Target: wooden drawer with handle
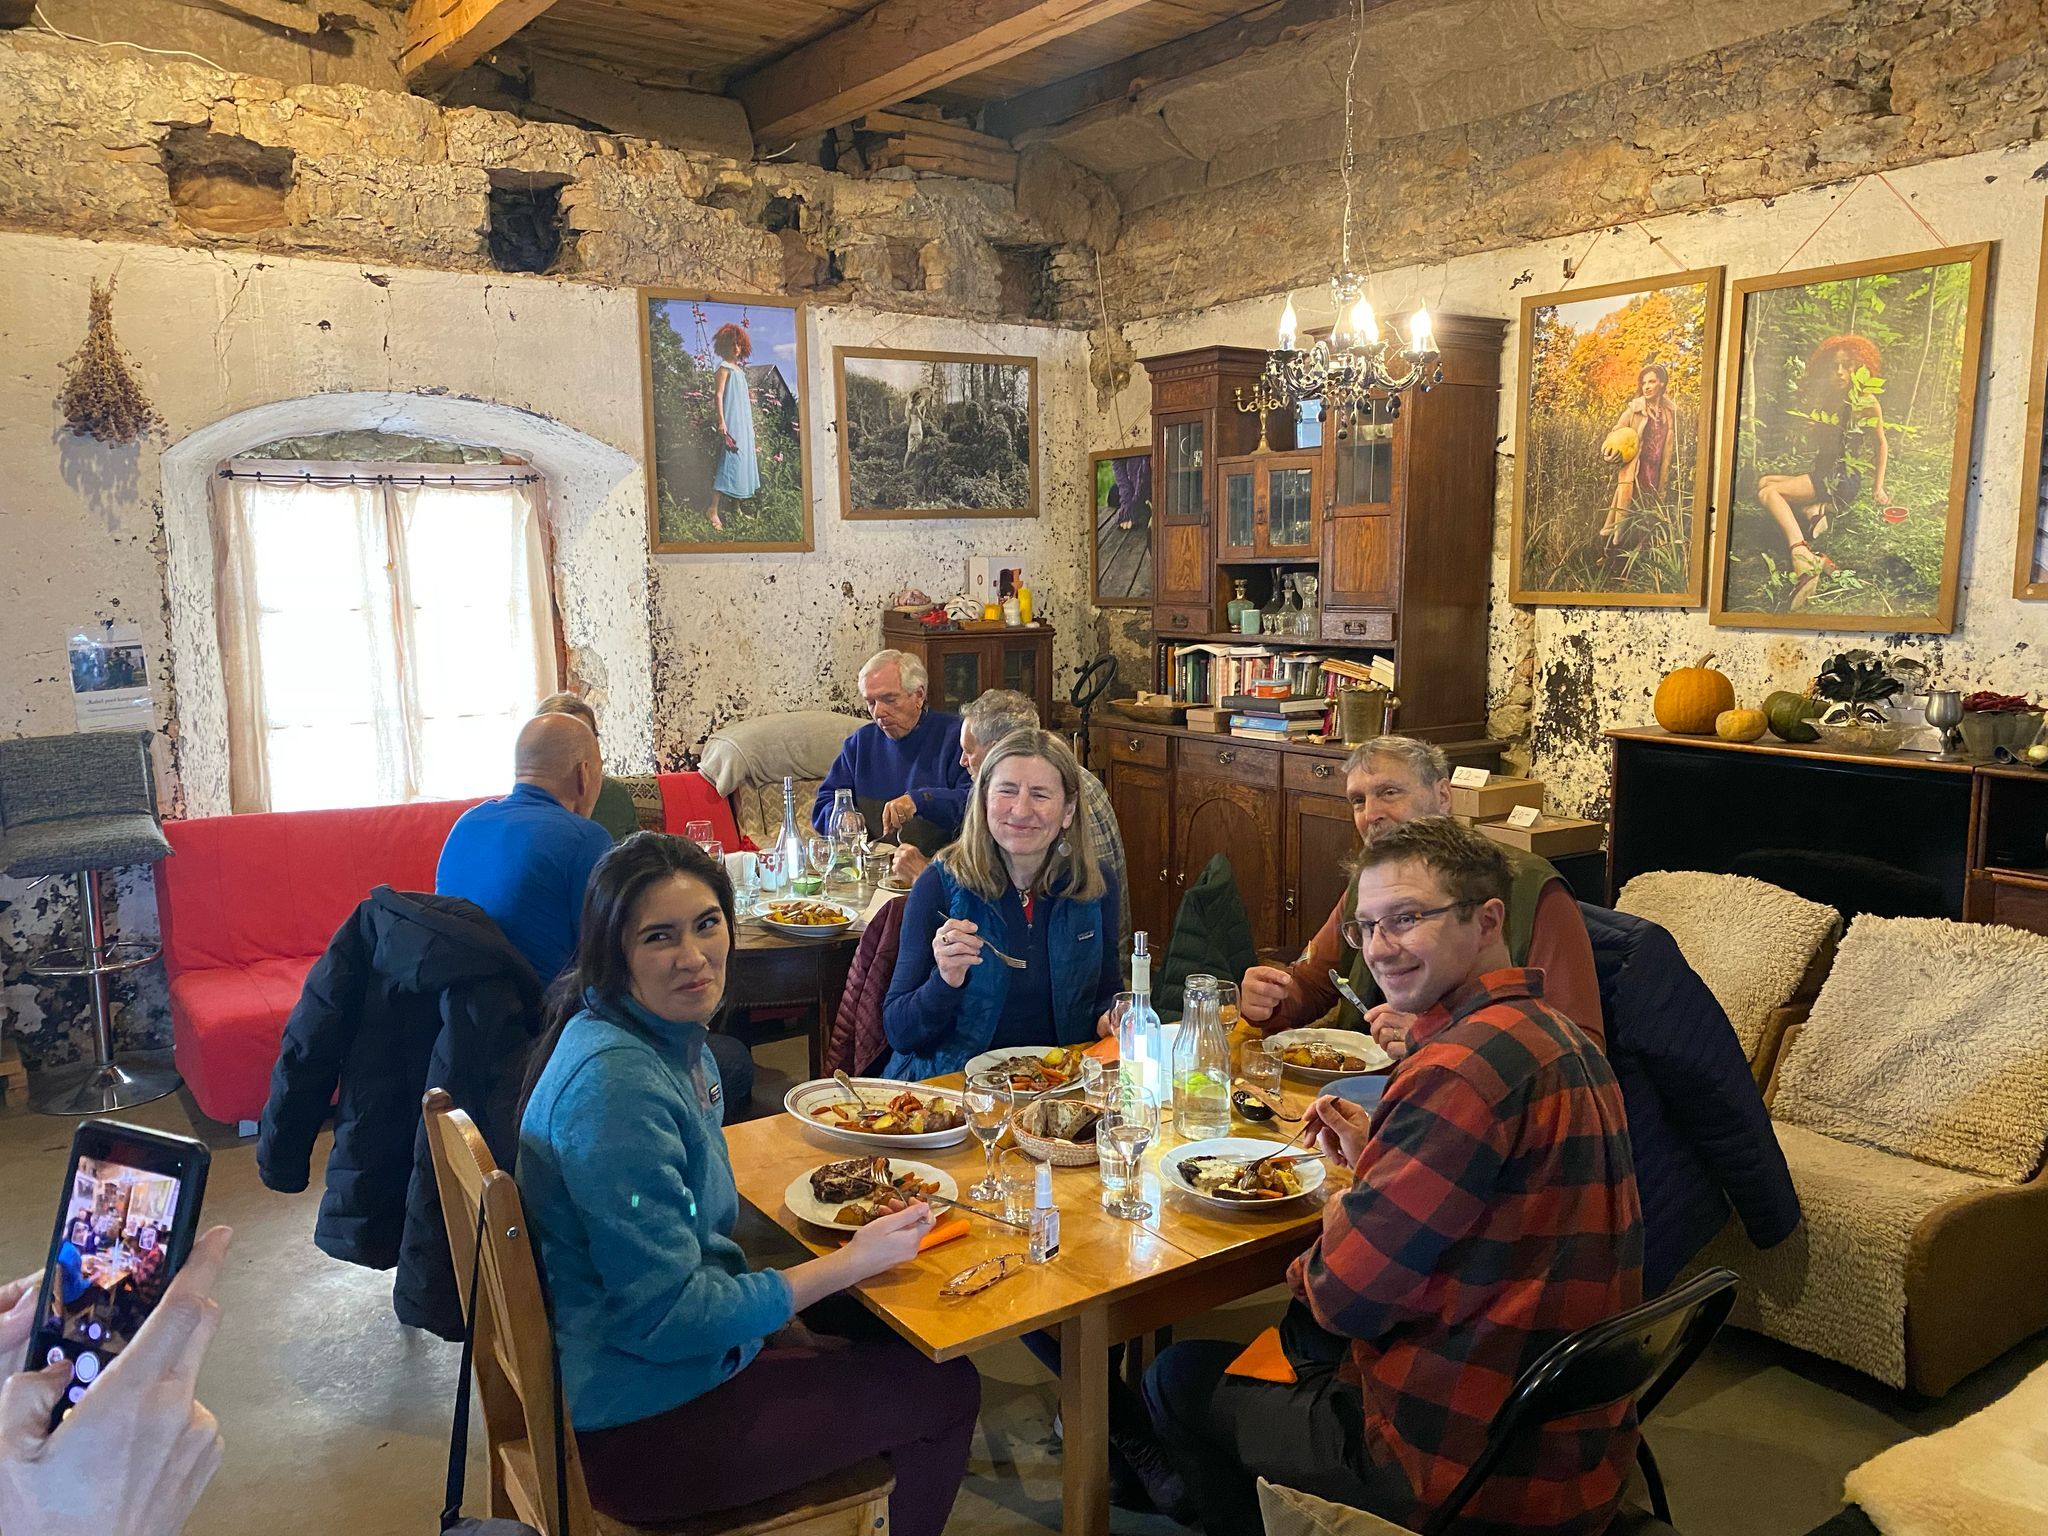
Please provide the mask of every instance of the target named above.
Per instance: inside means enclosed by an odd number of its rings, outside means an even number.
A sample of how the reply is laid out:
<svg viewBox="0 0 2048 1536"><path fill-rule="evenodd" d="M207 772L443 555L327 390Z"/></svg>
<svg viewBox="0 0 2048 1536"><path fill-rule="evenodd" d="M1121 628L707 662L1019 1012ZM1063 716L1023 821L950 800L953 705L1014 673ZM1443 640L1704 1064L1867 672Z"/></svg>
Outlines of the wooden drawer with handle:
<svg viewBox="0 0 2048 1536"><path fill-rule="evenodd" d="M1167 767L1169 755L1169 737L1159 733L1104 726L1096 729L1096 739L1105 746L1109 757L1114 762L1146 765L1163 770Z"/></svg>
<svg viewBox="0 0 2048 1536"><path fill-rule="evenodd" d="M1300 752L1285 753L1282 783L1289 789L1343 798L1345 794L1345 777L1343 759Z"/></svg>
<svg viewBox="0 0 2048 1536"><path fill-rule="evenodd" d="M1212 623L1208 610L1200 607L1154 607L1153 614L1156 634L1159 639L1170 640L1179 637L1196 637L1207 633Z"/></svg>
<svg viewBox="0 0 2048 1536"><path fill-rule="evenodd" d="M1322 637L1327 640L1347 640L1391 644L1394 639L1394 614L1387 611L1326 611L1322 619Z"/></svg>
<svg viewBox="0 0 2048 1536"><path fill-rule="evenodd" d="M1259 787L1277 787L1280 781L1280 764L1284 755L1281 751L1244 746L1234 737L1218 743L1200 742L1183 738L1176 741L1176 769L1181 774L1222 779Z"/></svg>

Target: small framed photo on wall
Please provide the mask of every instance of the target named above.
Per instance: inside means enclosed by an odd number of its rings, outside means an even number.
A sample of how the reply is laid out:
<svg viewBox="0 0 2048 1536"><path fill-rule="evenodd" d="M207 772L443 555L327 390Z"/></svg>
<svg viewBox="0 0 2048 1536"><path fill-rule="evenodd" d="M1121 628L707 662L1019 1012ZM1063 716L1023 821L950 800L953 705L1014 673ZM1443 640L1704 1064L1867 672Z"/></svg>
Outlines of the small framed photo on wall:
<svg viewBox="0 0 2048 1536"><path fill-rule="evenodd" d="M1093 500L1091 567L1093 601L1097 607L1148 607L1152 596L1153 459L1149 448L1099 452L1091 455Z"/></svg>
<svg viewBox="0 0 2048 1536"><path fill-rule="evenodd" d="M803 306L782 299L641 288L639 296L650 549L656 554L808 551L814 548L808 482L808 392Z"/></svg>
<svg viewBox="0 0 2048 1536"><path fill-rule="evenodd" d="M976 517L1037 517L1037 366L1034 357L838 348L834 352L837 391L842 516L851 520Z"/></svg>
<svg viewBox="0 0 2048 1536"><path fill-rule="evenodd" d="M1948 634L1954 622L1990 247L1989 242L1737 281L1725 382L1710 618L1716 625Z"/></svg>
<svg viewBox="0 0 2048 1536"><path fill-rule="evenodd" d="M1713 268L1524 299L1521 309L1521 355L1511 550L1511 600L1517 603L1630 606L1692 606L1702 601L1712 438L1711 421L1724 268Z"/></svg>

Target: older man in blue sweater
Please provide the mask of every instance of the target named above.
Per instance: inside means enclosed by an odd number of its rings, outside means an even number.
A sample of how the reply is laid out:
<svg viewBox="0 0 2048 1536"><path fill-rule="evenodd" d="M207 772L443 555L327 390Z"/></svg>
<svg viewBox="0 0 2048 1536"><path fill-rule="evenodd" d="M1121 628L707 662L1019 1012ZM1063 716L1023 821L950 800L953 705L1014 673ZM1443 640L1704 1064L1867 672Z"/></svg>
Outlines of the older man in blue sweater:
<svg viewBox="0 0 2048 1536"><path fill-rule="evenodd" d="M819 790L812 812L813 825L827 833L837 790L849 789L868 822L870 834L915 844L929 853L950 839L942 818L933 818L925 793L963 790L972 779L961 759L961 721L957 716L926 708L927 672L921 660L907 653L889 648L874 654L859 671L859 687L872 719L849 737Z"/></svg>

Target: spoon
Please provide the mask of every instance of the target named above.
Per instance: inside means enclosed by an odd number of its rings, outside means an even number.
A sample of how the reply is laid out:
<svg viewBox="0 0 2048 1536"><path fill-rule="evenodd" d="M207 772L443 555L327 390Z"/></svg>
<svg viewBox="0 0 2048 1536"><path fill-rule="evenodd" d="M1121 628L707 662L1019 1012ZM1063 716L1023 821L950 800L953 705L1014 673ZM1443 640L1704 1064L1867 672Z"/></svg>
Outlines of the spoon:
<svg viewBox="0 0 2048 1536"><path fill-rule="evenodd" d="M866 1106L863 1098L844 1069L836 1069L833 1074L833 1079L853 1101L856 1107L865 1110Z"/></svg>

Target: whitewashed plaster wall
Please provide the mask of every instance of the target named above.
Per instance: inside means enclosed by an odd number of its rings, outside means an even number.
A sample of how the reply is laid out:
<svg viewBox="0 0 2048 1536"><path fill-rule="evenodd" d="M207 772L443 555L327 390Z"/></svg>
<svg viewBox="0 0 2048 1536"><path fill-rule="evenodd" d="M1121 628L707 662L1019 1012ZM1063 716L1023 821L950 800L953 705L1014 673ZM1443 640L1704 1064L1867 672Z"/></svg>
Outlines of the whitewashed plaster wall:
<svg viewBox="0 0 2048 1536"><path fill-rule="evenodd" d="M1497 736L1519 735L1524 723L1518 707L1533 677L1533 716L1528 723L1534 770L1550 781L1553 807L1603 816L1608 786L1603 729L1649 723L1650 698L1662 673L1711 649L1746 703L1780 687L1803 689L1827 654L1848 645L1906 648L1923 657L1950 686L2038 692L2048 687L2048 604L2010 597L2024 469L2040 446L2023 443L2043 211L2042 167L2048 144L2038 143L1891 171L1888 178L1948 244L1995 240L1956 629L1949 637L1887 637L1712 627L1703 609L1529 608L1506 602L1515 384L1523 339L1517 319L1521 297L1683 269L1726 266L1728 281L1776 272L1831 213L1837 214L1798 255L1792 269L1922 250L1938 244L1877 180L1854 182L1615 227L1601 233L1514 247L1377 274L1371 293L1381 312L1401 312L1420 302L1436 310L1509 319L1503 366L1492 584L1490 686ZM1282 303L1277 294L1212 310L1133 322L1123 330L1138 357L1205 345L1270 346ZM1123 446L1144 441L1150 388L1140 367L1098 422L1095 447ZM1295 294L1304 328L1327 324L1332 314L1327 288ZM1579 263L1574 281L1563 278L1567 261ZM1247 247L1242 260L1257 264L1258 248Z"/></svg>
<svg viewBox="0 0 2048 1536"><path fill-rule="evenodd" d="M807 344L812 383L810 465L815 550L805 555L657 556L654 648L657 692L665 700L657 722L656 753L666 760L730 720L793 707L834 707L859 711L855 674L862 660L880 646L880 609L906 585L939 600L963 589L970 555L1020 556L1040 612L1054 624L1056 674L1094 654L1094 610L1089 606L1086 341L1079 332L823 307L808 312ZM1036 449L1041 514L1036 519L842 520L833 355L836 346L1002 354L1038 358L1039 428Z"/></svg>
<svg viewBox="0 0 2048 1536"><path fill-rule="evenodd" d="M858 661L879 644L879 604L907 584L941 596L961 587L969 553L1022 554L1062 628L1059 663L1072 663L1094 622L1087 600L1083 337L1050 327L981 325L835 309L812 313L809 330L815 554L648 558L645 550L641 392L634 292L579 283L0 233L0 340L0 732L15 736L73 729L64 636L87 619L131 619L140 625L156 696L159 778L167 811L205 815L226 809L198 477L221 455L290 432L375 424L515 448L547 473L560 543L557 574L573 664L596 688L608 760L627 772L671 763L719 722L761 710L847 703ZM833 345L1014 352L1040 358L1039 519L842 523L831 419ZM116 450L65 433L55 402L66 360L83 337L89 283L118 275L114 325L143 386L168 420L163 438ZM69 892L0 882L0 1031L21 1036L33 1060L68 1060L86 1046L75 1001L25 983L20 966L70 924ZM123 1037L156 1044L168 1037L159 970L147 969L123 1004ZM114 924L125 935L153 934L157 921L146 875L120 881Z"/></svg>

